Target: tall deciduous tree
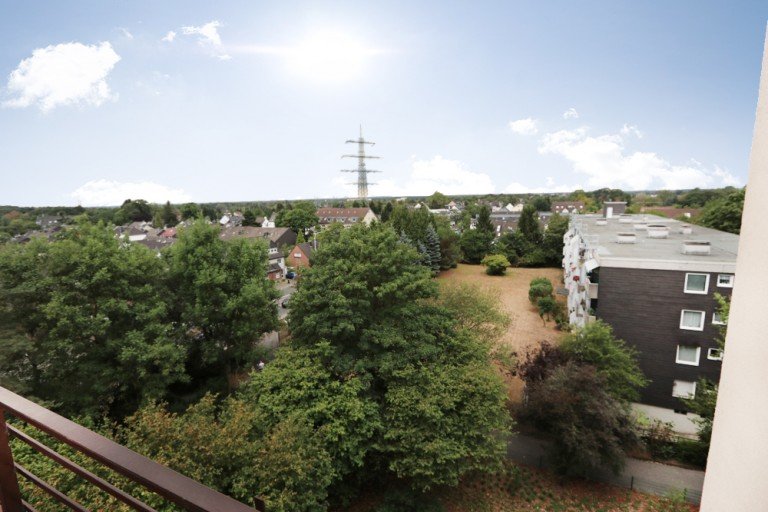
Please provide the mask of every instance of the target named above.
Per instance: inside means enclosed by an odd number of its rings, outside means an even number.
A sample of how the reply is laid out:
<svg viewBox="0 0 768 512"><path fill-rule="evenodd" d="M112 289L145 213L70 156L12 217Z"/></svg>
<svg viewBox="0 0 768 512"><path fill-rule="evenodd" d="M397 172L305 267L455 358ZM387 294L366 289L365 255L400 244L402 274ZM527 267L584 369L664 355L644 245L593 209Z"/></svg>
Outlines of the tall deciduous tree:
<svg viewBox="0 0 768 512"><path fill-rule="evenodd" d="M741 220L744 204L745 190L743 189L731 193L724 197L710 201L705 207L697 220L702 225L727 232L740 234Z"/></svg>
<svg viewBox="0 0 768 512"><path fill-rule="evenodd" d="M276 306L273 301L277 296L273 283L266 278L267 248L260 240L255 242L242 239L225 242L220 239L218 228L199 221L180 232L178 242L167 251L169 267L169 284L174 293L173 314L185 342L191 347L193 362L200 369L224 368L228 372L237 371L247 366L253 353L253 345L263 333L274 330L277 326Z"/></svg>
<svg viewBox="0 0 768 512"><path fill-rule="evenodd" d="M0 287L11 308L11 322L29 338L27 357L20 362L28 368L27 383L34 395L57 403L64 412L88 415L110 414L118 417L135 409L143 399L163 397L170 384L184 379L184 349L174 343L167 317L166 302L168 291L164 287L165 270L162 262L143 246L122 244L106 226L81 224L65 233L61 240L47 246L31 244L0 257Z"/></svg>
<svg viewBox="0 0 768 512"><path fill-rule="evenodd" d="M614 336L611 327L600 320L590 323L565 337L561 345L563 351L579 363L592 365L605 381L609 392L618 399L628 401L635 401L639 399L639 390L646 386L648 382L639 367L637 361L637 350Z"/></svg>

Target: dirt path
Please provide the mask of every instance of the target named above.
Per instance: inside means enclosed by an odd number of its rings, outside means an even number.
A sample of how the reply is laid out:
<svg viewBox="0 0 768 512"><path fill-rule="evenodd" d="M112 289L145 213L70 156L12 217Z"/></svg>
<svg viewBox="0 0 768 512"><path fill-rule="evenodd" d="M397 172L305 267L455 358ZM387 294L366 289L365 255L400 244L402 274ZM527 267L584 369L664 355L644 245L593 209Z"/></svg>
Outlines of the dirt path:
<svg viewBox="0 0 768 512"><path fill-rule="evenodd" d="M535 307L528 301L528 290L530 281L537 277L548 277L556 288L560 285L562 270L553 268L513 268L508 270L506 276L487 276L484 267L477 265L460 265L456 268L442 273L439 278L441 280L476 284L482 288L498 293L504 310L510 316L510 324L506 333L500 338L499 343L508 346L520 354L524 354L530 347L539 345L544 340L557 343L563 333L556 330L553 321L544 326ZM517 402L521 399L522 383L518 378L508 378L509 396L511 400Z"/></svg>

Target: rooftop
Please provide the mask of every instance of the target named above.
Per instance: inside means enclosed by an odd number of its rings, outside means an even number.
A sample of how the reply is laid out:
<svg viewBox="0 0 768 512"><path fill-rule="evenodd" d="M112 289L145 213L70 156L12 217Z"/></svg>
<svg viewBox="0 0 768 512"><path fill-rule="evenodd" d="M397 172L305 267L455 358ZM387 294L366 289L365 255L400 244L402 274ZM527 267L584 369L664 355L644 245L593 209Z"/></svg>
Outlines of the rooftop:
<svg viewBox="0 0 768 512"><path fill-rule="evenodd" d="M667 270L691 270L734 273L739 240L737 235L649 214L624 215L607 219L600 214L580 215L572 220L572 226L579 230L587 244L587 249L593 249L591 256L599 261L600 266L632 268L643 268ZM683 252L683 243L701 241L709 242L709 254L692 254ZM668 232L667 238L650 238L647 225L658 226L667 226ZM621 243L617 241L620 233L635 234L634 243ZM690 227L690 233L683 233L682 226ZM596 224L598 220L607 222L603 225Z"/></svg>

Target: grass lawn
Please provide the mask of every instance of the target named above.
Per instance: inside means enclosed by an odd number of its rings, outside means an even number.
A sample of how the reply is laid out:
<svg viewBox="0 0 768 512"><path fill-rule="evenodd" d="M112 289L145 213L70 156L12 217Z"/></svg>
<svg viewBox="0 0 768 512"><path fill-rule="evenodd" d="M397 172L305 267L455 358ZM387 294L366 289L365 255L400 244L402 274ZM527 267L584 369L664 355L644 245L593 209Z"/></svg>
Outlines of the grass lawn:
<svg viewBox="0 0 768 512"><path fill-rule="evenodd" d="M510 324L506 333L500 338L499 343L509 347L522 356L529 348L538 346L544 339L556 344L563 334L556 329L553 320L544 325L535 306L528 301L529 282L536 277L548 277L556 289L561 286L562 269L552 268L510 268L505 276L490 276L486 274L484 266L459 264L457 268L446 271L439 276L438 281L446 283L454 282L475 284L498 295L503 309L510 316ZM520 401L522 396L522 381L516 377L507 377L508 392L510 400L516 403Z"/></svg>

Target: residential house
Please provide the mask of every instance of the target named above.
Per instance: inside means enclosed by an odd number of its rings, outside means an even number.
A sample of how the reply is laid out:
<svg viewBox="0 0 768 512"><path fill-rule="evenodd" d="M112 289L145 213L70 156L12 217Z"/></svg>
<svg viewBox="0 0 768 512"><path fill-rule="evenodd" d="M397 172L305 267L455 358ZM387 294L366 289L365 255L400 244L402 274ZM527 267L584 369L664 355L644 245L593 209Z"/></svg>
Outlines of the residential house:
<svg viewBox="0 0 768 512"><path fill-rule="evenodd" d="M310 267L312 254L316 247L316 242L305 242L307 243L296 244L287 257L287 262L288 266L296 268L299 267Z"/></svg>
<svg viewBox="0 0 768 512"><path fill-rule="evenodd" d="M584 213L585 204L581 201L557 201L551 203L551 211L562 215L579 214Z"/></svg>
<svg viewBox="0 0 768 512"><path fill-rule="evenodd" d="M377 217L370 208L366 207L358 208L329 208L326 207L318 209L316 213L319 219L319 223L323 227L335 222L339 222L347 228L359 222L369 225L372 221L377 219Z"/></svg>
<svg viewBox="0 0 768 512"><path fill-rule="evenodd" d="M39 215L36 219L36 223L42 230L46 230L54 228L60 226L62 223L62 219L60 216L48 215Z"/></svg>
<svg viewBox="0 0 768 512"><path fill-rule="evenodd" d="M716 339L723 323L713 294L729 296L735 281L736 259L739 236L652 215L621 214L618 218L587 214L573 217L564 239L564 282L568 292L567 306L570 322L577 327L598 318L612 326L616 336L639 350L639 366L651 382L642 392L639 408L650 416L673 423L679 432L692 433L696 430L681 398L695 395L698 381L702 378L717 382L720 374L722 354Z"/></svg>
<svg viewBox="0 0 768 512"><path fill-rule="evenodd" d="M289 228L282 227L278 228L274 228L246 226L241 226L237 227L227 227L222 229L219 236L224 240L228 240L238 238L254 239L255 238L263 239L269 242L274 242L277 248L281 248L285 246L294 246L298 235Z"/></svg>

